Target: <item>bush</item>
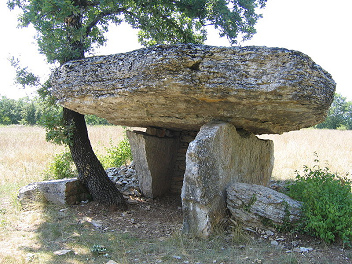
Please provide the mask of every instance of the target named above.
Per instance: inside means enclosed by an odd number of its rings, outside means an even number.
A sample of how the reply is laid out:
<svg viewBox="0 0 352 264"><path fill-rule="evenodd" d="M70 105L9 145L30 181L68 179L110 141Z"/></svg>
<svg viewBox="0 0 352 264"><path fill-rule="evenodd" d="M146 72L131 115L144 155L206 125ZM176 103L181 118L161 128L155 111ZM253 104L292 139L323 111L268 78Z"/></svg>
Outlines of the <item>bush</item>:
<svg viewBox="0 0 352 264"><path fill-rule="evenodd" d="M77 171L73 162L72 157L68 150L64 152L56 155L53 161L50 166L45 172L45 180L54 179L60 179L77 177ZM131 161L132 159L131 149L128 141L126 138L119 142L118 146L113 146L110 141L110 148L106 149L108 154L105 156L99 157L99 159L105 169L112 167L119 167Z"/></svg>
<svg viewBox="0 0 352 264"><path fill-rule="evenodd" d="M302 213L302 220L298 227L299 230L322 239L328 243L334 242L337 238L342 239L345 244L350 244L352 237L352 204L351 181L331 173L328 168L322 169L317 164L312 169L305 166L302 176L297 171L296 181L289 186L288 195L295 199L303 202Z"/></svg>
<svg viewBox="0 0 352 264"><path fill-rule="evenodd" d="M126 164L131 161L132 161L132 157L131 150L129 142L127 138L123 139L125 140L120 141L118 145L114 147L110 141L110 148L106 148L108 154L105 156L100 158L100 162L101 161L104 168L117 167L119 167Z"/></svg>
<svg viewBox="0 0 352 264"><path fill-rule="evenodd" d="M73 178L77 176L77 173L73 162L72 157L69 151L65 151L65 152L55 155L54 160L50 165L49 169L45 172L45 178L48 179L56 179Z"/></svg>

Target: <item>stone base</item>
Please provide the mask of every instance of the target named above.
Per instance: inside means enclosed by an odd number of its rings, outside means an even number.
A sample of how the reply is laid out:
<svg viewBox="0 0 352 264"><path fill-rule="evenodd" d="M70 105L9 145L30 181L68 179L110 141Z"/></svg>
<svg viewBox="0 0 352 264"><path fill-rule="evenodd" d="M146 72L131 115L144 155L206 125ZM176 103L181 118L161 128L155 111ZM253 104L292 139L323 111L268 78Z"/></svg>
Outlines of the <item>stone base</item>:
<svg viewBox="0 0 352 264"><path fill-rule="evenodd" d="M263 185L267 185L270 179L274 161L273 150L273 142L269 140L262 140L251 134L244 131L238 130L231 124L222 122L212 122L203 126L195 139L189 145L186 156L186 168L182 190L182 201L184 218L183 231L201 237L206 237L210 235L214 228L226 215L226 189L231 183L238 182L242 182Z"/></svg>
<svg viewBox="0 0 352 264"><path fill-rule="evenodd" d="M139 186L142 192L146 197L153 198L167 194L170 190L177 150L179 141L178 137L173 137L170 133L167 137L165 131L156 130L152 135L138 131L127 131L127 135L131 146L131 150L135 164L138 176Z"/></svg>

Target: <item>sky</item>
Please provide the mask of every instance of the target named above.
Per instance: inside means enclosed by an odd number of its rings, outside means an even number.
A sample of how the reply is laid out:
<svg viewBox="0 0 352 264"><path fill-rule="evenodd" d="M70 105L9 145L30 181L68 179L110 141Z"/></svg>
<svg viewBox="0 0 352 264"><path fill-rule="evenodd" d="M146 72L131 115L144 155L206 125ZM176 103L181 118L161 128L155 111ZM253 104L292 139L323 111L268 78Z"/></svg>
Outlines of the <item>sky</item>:
<svg viewBox="0 0 352 264"><path fill-rule="evenodd" d="M352 10L352 0L268 0L266 8L258 11L264 15L256 25L257 32L251 40L239 44L243 46L254 45L273 47L281 47L300 51L308 55L318 64L330 73L337 84L337 92L343 95L347 100L352 101L352 89L350 79L352 72L352 39L350 35L352 23L350 17ZM1 80L0 87L0 95L16 99L22 97L35 95L35 89L24 89L14 84L15 72L8 59L13 56L21 61L21 66L26 66L32 71L44 79L49 75L51 66L47 64L43 55L39 54L34 37L36 32L31 28L17 28L17 13L6 8L6 1L1 1L0 8L0 22L2 34L0 53L0 76ZM137 31L127 25L111 26L107 36L108 40L107 45L95 51L95 55L104 55L130 51L141 47L137 40ZM226 38L219 38L216 30L209 30L207 44L217 46L230 46Z"/></svg>

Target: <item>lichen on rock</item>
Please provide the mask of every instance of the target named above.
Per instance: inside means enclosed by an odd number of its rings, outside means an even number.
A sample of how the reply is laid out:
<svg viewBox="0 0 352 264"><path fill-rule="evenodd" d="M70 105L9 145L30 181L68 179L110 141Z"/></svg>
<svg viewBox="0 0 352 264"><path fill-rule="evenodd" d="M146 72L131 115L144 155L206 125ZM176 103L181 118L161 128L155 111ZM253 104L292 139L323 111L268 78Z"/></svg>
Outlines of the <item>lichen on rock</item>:
<svg viewBox="0 0 352 264"><path fill-rule="evenodd" d="M105 56L99 56L68 62L56 70L51 77L52 90L53 94L63 106L83 114L93 114L106 118L109 122L118 125L145 127L162 127L177 130L199 130L202 125L213 120L225 121L255 134L280 133L311 126L323 121L334 96L335 84L330 74L324 70L306 55L300 52L279 48L257 47L218 47L189 44L179 44L177 45L159 45L130 52Z"/></svg>

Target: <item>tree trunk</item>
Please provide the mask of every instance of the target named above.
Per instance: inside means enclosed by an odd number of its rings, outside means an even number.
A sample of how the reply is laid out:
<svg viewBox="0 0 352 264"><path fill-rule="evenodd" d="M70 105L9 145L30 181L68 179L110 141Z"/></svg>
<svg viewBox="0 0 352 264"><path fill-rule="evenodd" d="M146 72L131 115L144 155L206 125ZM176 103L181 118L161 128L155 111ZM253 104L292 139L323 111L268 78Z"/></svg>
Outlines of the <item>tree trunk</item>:
<svg viewBox="0 0 352 264"><path fill-rule="evenodd" d="M123 196L108 177L104 169L95 154L91 146L85 121L84 115L78 113L63 107L63 115L65 123L69 130L70 143L69 146L73 160L78 170L78 178L88 189L94 200L100 203L115 207L118 209L126 209L127 206Z"/></svg>

